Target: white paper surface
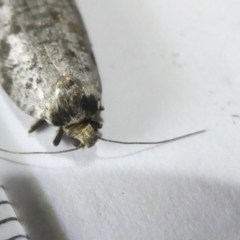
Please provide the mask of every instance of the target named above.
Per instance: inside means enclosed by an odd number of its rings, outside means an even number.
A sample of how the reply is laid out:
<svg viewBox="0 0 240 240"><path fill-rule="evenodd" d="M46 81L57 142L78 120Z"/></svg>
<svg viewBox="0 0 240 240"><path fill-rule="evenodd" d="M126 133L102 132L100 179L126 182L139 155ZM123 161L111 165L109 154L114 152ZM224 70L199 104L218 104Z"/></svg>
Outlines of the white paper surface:
<svg viewBox="0 0 240 240"><path fill-rule="evenodd" d="M0 168L0 180L31 238L44 240L67 239L72 240L141 239L194 240L211 239L240 239L240 209L239 205L240 193L240 149L239 145L240 133L240 45L239 16L240 2L235 0L192 1L188 0L178 1L128 0L116 1L79 0L78 4L87 27L99 68L103 86L104 126L101 132L105 138L127 141L146 141L163 140L202 129L207 129L207 133L161 146L128 146L99 142L93 148L67 154L52 156L17 156L1 153ZM0 126L1 132L0 147L16 150L56 150L51 144L56 130L51 127L40 133L27 134L27 128L34 120L18 109L0 89ZM69 148L69 144L62 142L58 150ZM11 163L7 159L18 163Z"/></svg>

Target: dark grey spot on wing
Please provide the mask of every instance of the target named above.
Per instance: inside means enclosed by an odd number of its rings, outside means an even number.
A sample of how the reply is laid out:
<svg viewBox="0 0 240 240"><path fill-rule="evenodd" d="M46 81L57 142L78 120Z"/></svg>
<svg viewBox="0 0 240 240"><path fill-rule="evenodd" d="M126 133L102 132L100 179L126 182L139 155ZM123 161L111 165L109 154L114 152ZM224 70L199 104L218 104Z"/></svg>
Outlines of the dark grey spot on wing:
<svg viewBox="0 0 240 240"><path fill-rule="evenodd" d="M12 22L11 27L11 33L15 34L19 34L17 33L21 32L21 28L17 22L15 18Z"/></svg>
<svg viewBox="0 0 240 240"><path fill-rule="evenodd" d="M67 55L69 55L69 56L77 58L77 56L75 52L70 49L68 49Z"/></svg>
<svg viewBox="0 0 240 240"><path fill-rule="evenodd" d="M0 71L2 71L2 75L3 79L2 86L4 90L5 90L8 95L12 94L11 93L13 81L10 75L10 73L9 75L5 69L3 69L1 70L0 68Z"/></svg>
<svg viewBox="0 0 240 240"><path fill-rule="evenodd" d="M39 84L43 81L39 78L37 78L36 81L37 84Z"/></svg>
<svg viewBox="0 0 240 240"><path fill-rule="evenodd" d="M3 62L8 58L10 50L10 46L5 39L2 39L0 42L0 61Z"/></svg>
<svg viewBox="0 0 240 240"><path fill-rule="evenodd" d="M27 82L25 86L27 90L28 89L31 89L32 87L32 86L31 82Z"/></svg>
<svg viewBox="0 0 240 240"><path fill-rule="evenodd" d="M60 22L60 16L59 12L55 11L54 9L50 9L49 12L52 18L55 22Z"/></svg>

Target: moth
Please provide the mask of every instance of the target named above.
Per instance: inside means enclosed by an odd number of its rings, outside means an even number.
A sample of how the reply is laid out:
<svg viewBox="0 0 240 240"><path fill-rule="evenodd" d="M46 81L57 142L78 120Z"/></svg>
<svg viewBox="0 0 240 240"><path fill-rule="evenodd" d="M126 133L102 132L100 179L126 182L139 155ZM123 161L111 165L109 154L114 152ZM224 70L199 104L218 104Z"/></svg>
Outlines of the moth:
<svg viewBox="0 0 240 240"><path fill-rule="evenodd" d="M53 141L54 145L58 145L64 133L73 141L74 145L84 147L90 147L94 145L97 140L98 129L103 125L99 121L93 120L101 109L101 86L99 74L90 43L84 24L75 4L73 0L0 0L0 83L5 91L20 109L37 119L37 122L30 128L29 132L32 132L46 122L59 128L57 136Z"/></svg>
<svg viewBox="0 0 240 240"><path fill-rule="evenodd" d="M72 140L74 146L78 148L88 147L92 147L98 139L111 142L127 144L155 144L175 140L198 133L198 132L169 140L157 142L123 142L104 139L99 136L98 131L102 126L101 122L96 120L99 113L103 109L101 105L101 95L102 91L99 73L97 67L87 32L82 19L78 11L74 0L0 0L0 83L2 87L9 96L22 111L37 119L36 123L30 128L29 132L33 132L46 122L59 128L58 132L52 143L57 146L60 142L64 134ZM14 152L1 149L1 151Z"/></svg>

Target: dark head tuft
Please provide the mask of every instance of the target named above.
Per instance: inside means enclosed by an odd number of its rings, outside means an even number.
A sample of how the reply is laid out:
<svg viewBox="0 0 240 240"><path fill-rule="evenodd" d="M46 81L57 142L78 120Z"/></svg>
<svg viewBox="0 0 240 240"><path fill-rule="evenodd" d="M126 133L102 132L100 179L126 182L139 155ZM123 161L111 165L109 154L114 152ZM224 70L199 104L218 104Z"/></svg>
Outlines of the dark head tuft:
<svg viewBox="0 0 240 240"><path fill-rule="evenodd" d="M88 96L85 95L81 98L80 103L81 107L85 112L87 117L92 117L98 110L98 102L96 98L92 95Z"/></svg>

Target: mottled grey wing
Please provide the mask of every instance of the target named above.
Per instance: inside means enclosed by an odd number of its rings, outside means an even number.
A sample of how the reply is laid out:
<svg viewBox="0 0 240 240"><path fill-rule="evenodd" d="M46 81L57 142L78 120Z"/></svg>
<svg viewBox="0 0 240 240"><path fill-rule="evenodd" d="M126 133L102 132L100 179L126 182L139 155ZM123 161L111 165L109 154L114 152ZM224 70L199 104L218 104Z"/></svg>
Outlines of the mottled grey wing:
<svg viewBox="0 0 240 240"><path fill-rule="evenodd" d="M58 90L56 86L59 79L64 76L76 82L83 90L88 95L92 94L98 100L101 95L101 89L100 80L95 61L92 52L88 37L81 18L73 1L69 0L0 0L0 82L3 88L18 106L24 111L37 119L44 118L48 119L48 113L55 99Z"/></svg>

